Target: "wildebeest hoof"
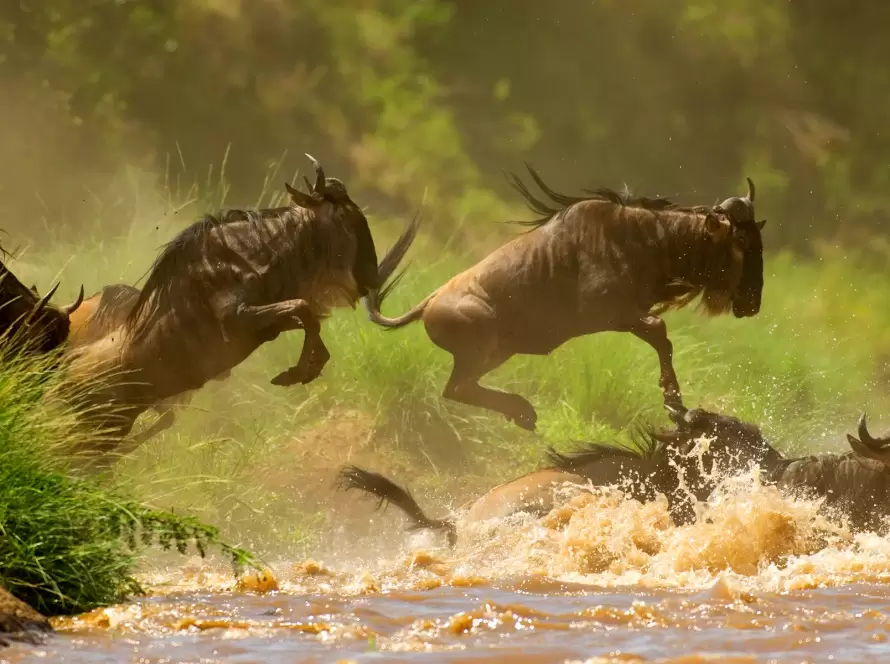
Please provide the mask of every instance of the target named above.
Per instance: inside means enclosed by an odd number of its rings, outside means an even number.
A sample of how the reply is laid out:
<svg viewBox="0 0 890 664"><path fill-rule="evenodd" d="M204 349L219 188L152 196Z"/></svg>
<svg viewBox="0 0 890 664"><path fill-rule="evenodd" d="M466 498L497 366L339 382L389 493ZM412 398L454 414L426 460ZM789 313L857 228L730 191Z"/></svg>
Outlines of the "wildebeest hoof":
<svg viewBox="0 0 890 664"><path fill-rule="evenodd" d="M514 412L508 415L508 419L525 430L533 432L536 430L537 413L531 404L523 400L514 410Z"/></svg>
<svg viewBox="0 0 890 664"><path fill-rule="evenodd" d="M536 431L536 418L519 417L517 418L510 418L514 423L523 429L532 432Z"/></svg>
<svg viewBox="0 0 890 664"><path fill-rule="evenodd" d="M273 378L270 383L276 386L290 386L298 384L308 384L320 376L321 368L310 367L309 369L302 369L299 367L295 367L282 372Z"/></svg>

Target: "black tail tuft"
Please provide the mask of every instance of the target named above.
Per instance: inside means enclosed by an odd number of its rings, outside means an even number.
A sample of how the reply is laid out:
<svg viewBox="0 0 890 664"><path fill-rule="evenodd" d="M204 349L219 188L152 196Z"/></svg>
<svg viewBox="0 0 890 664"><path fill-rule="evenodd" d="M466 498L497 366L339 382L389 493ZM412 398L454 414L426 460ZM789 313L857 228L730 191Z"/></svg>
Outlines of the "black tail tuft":
<svg viewBox="0 0 890 664"><path fill-rule="evenodd" d="M412 521L411 530L426 528L446 532L449 542L453 547L455 539L455 530L453 521L449 520L430 519L423 511L407 490L397 485L393 482L380 474L365 470L353 465L346 465L339 471L337 484L339 489L346 491L353 489L357 489L377 499L377 509L391 503L402 511Z"/></svg>

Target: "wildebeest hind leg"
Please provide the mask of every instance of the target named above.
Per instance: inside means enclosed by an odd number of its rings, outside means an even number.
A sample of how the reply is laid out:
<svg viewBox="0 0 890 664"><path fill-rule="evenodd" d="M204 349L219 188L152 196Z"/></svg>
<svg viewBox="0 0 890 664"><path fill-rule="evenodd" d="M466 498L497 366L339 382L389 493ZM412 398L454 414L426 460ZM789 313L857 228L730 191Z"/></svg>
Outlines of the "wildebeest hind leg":
<svg viewBox="0 0 890 664"><path fill-rule="evenodd" d="M499 412L525 430L534 431L536 426L537 414L531 403L519 395L481 386L478 381L485 375L500 366L510 358L511 354L501 353L496 356L482 357L477 353L454 353L454 366L443 394L445 398L467 404Z"/></svg>
<svg viewBox="0 0 890 664"><path fill-rule="evenodd" d="M305 300L295 299L269 305L239 307L237 314L239 321L247 321L257 332L266 333L271 328L278 332L299 329L305 329L305 340L297 365L282 372L271 380L272 384L278 386L290 386L298 383L307 384L319 376L330 355L320 336L320 322Z"/></svg>
<svg viewBox="0 0 890 664"><path fill-rule="evenodd" d="M666 325L662 319L656 316L645 316L629 327L629 331L652 347L658 354L660 366L660 376L659 385L663 391L665 405L682 406L682 401L680 387L672 364L673 346L667 335Z"/></svg>

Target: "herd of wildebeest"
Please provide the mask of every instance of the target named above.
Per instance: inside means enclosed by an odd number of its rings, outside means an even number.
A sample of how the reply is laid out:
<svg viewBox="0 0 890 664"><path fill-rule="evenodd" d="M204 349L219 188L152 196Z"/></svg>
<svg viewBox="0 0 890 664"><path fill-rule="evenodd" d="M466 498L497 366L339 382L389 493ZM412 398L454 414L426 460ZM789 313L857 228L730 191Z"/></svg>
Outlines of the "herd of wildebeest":
<svg viewBox="0 0 890 664"><path fill-rule="evenodd" d="M577 197L554 192L530 166L528 172L547 200L539 199L514 175L510 181L540 218L516 223L530 227L473 266L455 276L406 313L393 319L380 313L384 300L406 273L398 269L419 231L417 215L380 261L367 220L340 180L326 176L318 162L309 156L317 175L304 192L285 184L291 204L277 208L223 211L200 219L172 238L154 262L142 289L117 283L65 306L49 304L58 284L42 297L0 263L0 328L7 343L38 353L52 352L74 386L88 380L91 389L69 391L84 428L80 453L98 465L129 451L175 423L174 409L209 381L222 379L263 344L292 329L305 331L299 361L270 380L276 387L312 383L331 357L321 337L321 324L334 308L364 302L371 322L390 330L421 320L431 341L453 357L452 371L443 392L444 398L500 413L523 429L535 431L537 415L532 403L520 395L482 386L479 380L517 354L546 355L572 338L604 331L630 332L657 352L665 407L675 427L671 430L639 429L640 452L596 442L567 455L548 450L549 465L491 490L462 511L466 520L484 519L519 512L544 513L552 507L553 488L565 482L623 486L630 497L644 502L664 494L677 524L695 519L694 500L705 500L715 487L716 473L741 473L757 463L764 481L784 491L822 497L825 513L845 518L852 528L883 531L886 506L890 506L890 440L871 437L863 415L849 453L787 459L769 444L756 426L722 414L684 407L672 359L673 349L661 314L699 299L705 314L753 317L760 311L763 286L762 222L754 217L755 186L749 178L747 194L709 206L682 207L662 198L637 198L602 188ZM440 529L456 542L457 520L428 518L407 491L377 473L347 465L339 474L340 488L358 490L401 508L416 528ZM154 423L136 434L132 430L137 418L149 409L158 413Z"/></svg>

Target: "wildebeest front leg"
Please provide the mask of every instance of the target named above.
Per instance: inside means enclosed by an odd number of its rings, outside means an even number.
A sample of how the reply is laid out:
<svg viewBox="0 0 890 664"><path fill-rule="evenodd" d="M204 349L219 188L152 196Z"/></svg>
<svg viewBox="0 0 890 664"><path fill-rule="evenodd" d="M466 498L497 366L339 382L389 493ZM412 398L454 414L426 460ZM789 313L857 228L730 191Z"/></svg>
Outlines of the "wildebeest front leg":
<svg viewBox="0 0 890 664"><path fill-rule="evenodd" d="M659 385L663 392L665 405L682 406L682 401L680 387L672 364L673 346L667 335L666 325L662 319L656 316L645 316L629 327L629 331L652 347L658 354L660 366L660 376Z"/></svg>
<svg viewBox="0 0 890 664"><path fill-rule="evenodd" d="M277 386L290 386L298 383L307 384L319 376L330 355L320 336L320 322L305 300L295 299L269 305L257 306L241 306L238 311L239 319L246 320L259 332L267 332L271 329L278 332L304 328L305 334L304 344L297 364L274 377L270 382Z"/></svg>

